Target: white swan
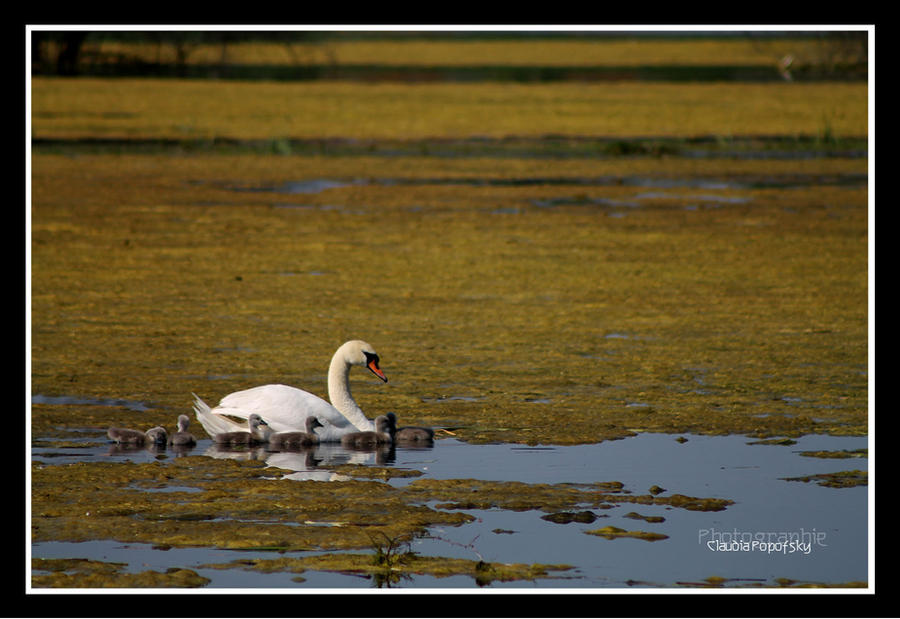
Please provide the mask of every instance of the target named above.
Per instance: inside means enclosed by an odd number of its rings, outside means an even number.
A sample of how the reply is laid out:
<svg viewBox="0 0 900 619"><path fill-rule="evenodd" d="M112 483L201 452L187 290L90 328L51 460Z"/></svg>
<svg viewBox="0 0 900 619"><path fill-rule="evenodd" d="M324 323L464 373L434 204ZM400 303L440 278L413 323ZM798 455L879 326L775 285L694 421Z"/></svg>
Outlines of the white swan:
<svg viewBox="0 0 900 619"><path fill-rule="evenodd" d="M232 393L221 399L218 406L212 409L195 394L194 411L199 422L211 437L223 432L248 431L246 427L228 419L225 415L246 419L252 414L258 414L266 421L273 432L306 431L306 418L315 415L324 426L316 430L321 442L338 441L346 433L375 430L374 423L366 417L351 395L349 383L349 373L352 365L365 366L383 381L388 382L379 365L379 356L369 344L359 340L351 340L339 347L331 361L328 374L328 391L331 404L308 392L281 384L266 385Z"/></svg>

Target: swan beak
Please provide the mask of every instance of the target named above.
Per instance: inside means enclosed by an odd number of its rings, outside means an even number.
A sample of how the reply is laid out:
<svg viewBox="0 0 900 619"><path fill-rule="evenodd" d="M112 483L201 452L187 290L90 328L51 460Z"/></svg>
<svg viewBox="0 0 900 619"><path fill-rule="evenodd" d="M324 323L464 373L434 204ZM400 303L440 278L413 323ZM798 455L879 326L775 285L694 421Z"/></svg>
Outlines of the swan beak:
<svg viewBox="0 0 900 619"><path fill-rule="evenodd" d="M381 379L382 381L387 382L388 380L384 373L380 369L377 364L377 360L374 359L367 364L368 369Z"/></svg>

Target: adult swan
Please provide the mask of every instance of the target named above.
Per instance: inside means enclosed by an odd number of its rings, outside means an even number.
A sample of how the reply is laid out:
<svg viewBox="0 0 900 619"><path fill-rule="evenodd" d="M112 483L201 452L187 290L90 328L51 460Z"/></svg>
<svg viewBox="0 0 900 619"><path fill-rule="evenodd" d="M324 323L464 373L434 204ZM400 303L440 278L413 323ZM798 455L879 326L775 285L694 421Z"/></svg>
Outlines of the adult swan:
<svg viewBox="0 0 900 619"><path fill-rule="evenodd" d="M323 424L323 428L317 428L320 441L339 441L345 433L375 430L374 422L368 419L352 397L349 384L349 373L352 365L364 366L386 383L387 378L379 367L379 357L370 345L360 340L351 340L339 347L331 360L328 376L328 391L331 404L308 392L281 384L266 385L232 393L223 398L213 410L195 394L194 410L198 421L211 437L223 432L246 431L246 427L228 419L225 415L246 419L252 414L257 414L265 420L273 432L305 431L307 417L314 416Z"/></svg>

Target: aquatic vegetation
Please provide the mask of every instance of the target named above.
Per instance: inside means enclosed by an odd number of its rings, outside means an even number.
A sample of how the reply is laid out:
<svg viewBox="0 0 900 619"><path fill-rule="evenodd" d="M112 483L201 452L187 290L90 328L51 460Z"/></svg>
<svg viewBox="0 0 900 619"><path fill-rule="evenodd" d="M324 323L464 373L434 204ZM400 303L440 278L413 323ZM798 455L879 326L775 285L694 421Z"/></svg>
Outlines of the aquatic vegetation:
<svg viewBox="0 0 900 619"><path fill-rule="evenodd" d="M32 78L32 131L35 138L160 138L193 140L283 138L342 139L401 139L564 135L649 136L819 135L823 117L830 118L830 133L836 137L865 135L867 131L866 82L756 83L724 82L697 83L688 88L677 82L635 82L465 83L357 83L346 81L291 82L145 79L45 78Z"/></svg>
<svg viewBox="0 0 900 619"><path fill-rule="evenodd" d="M855 458L868 458L868 448L862 448L854 450L836 450L800 451L799 455L807 457L838 459Z"/></svg>
<svg viewBox="0 0 900 619"><path fill-rule="evenodd" d="M599 516L588 510L583 510L576 512L556 512L540 516L544 520L560 524L567 524L572 522L589 523L594 522Z"/></svg>
<svg viewBox="0 0 900 619"><path fill-rule="evenodd" d="M39 588L191 588L206 586L211 581L192 570L183 568L171 568L163 572L148 570L137 573L125 573L126 564L83 559L32 559L32 569L46 574L32 574L32 587Z"/></svg>
<svg viewBox="0 0 900 619"><path fill-rule="evenodd" d="M625 518L627 518L639 520L643 520L649 523L660 523L665 521L665 518L660 516L648 516L639 514L636 512L630 512L622 516Z"/></svg>
<svg viewBox="0 0 900 619"><path fill-rule="evenodd" d="M174 546L209 546L225 548L297 550L355 548L368 546L367 529L373 527L393 537L422 531L428 526L437 524L456 525L472 520L470 515L440 511L408 503L402 493L382 483L361 481L335 482L282 482L278 470L256 461L221 460L200 456L190 456L148 463L110 462L82 463L52 467L34 464L32 475L32 539L78 541L106 539ZM159 494L144 492L141 487L163 483L200 489L194 492L180 491L167 492L164 500ZM337 526L319 526L325 521ZM67 492L58 492L61 484Z"/></svg>
<svg viewBox="0 0 900 619"><path fill-rule="evenodd" d="M815 474L804 476L781 478L787 481L799 481L806 482L815 481L821 486L835 488L843 488L860 486L864 486L868 484L868 471L852 470L832 473Z"/></svg>
<svg viewBox="0 0 900 619"><path fill-rule="evenodd" d="M843 583L834 583L806 582L782 577L775 579L775 583L780 587L791 588L866 588L868 583L861 581L854 581Z"/></svg>
<svg viewBox="0 0 900 619"><path fill-rule="evenodd" d="M410 498L430 501L441 500L434 507L447 510L484 509L500 508L515 511L540 510L550 513L567 510L581 505L599 508L626 503L665 505L695 511L722 511L734 501L718 498L699 498L676 494L668 496L636 495L621 491L620 482L614 482L614 489L610 490L602 483L591 486L576 486L568 484L531 484L509 481L503 482L468 479L436 480L424 478L412 481L404 490Z"/></svg>
<svg viewBox="0 0 900 619"><path fill-rule="evenodd" d="M631 538L649 541L656 541L666 539L669 537L663 534L643 531L629 531L613 526L608 526L600 529L584 531L588 534L603 537L607 539Z"/></svg>
<svg viewBox="0 0 900 619"><path fill-rule="evenodd" d="M470 575L479 586L487 586L493 581L533 580L539 578L553 578L564 577L553 573L570 570L572 566L562 565L490 563L482 561L447 557L425 557L414 554L402 555L402 559L386 565L377 561L377 554L331 553L294 558L262 559L253 559L223 564L210 564L202 566L207 568L228 569L236 567L270 572L281 571L301 573L307 570L331 571L366 575L382 585L398 582L402 577L417 574L425 574L440 578L459 575Z"/></svg>
<svg viewBox="0 0 900 619"><path fill-rule="evenodd" d="M787 446L791 445L796 444L796 440L788 438L772 438L770 439L764 439L756 441L748 442L749 445L782 445Z"/></svg>

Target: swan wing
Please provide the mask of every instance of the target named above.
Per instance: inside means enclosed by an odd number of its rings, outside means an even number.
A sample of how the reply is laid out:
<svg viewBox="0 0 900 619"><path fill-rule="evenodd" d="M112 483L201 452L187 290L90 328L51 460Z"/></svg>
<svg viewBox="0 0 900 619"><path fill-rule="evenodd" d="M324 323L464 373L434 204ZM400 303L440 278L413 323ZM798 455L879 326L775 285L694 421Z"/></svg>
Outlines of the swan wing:
<svg viewBox="0 0 900 619"><path fill-rule="evenodd" d="M228 394L209 414L218 417L225 415L246 419L255 412L266 421L274 432L306 431L306 417L315 416L325 427L319 429L320 439L327 439L357 430L352 423L333 406L321 398L303 390L283 385L266 385ZM203 418L198 413L198 418L203 424Z"/></svg>
<svg viewBox="0 0 900 619"><path fill-rule="evenodd" d="M197 419L206 432L212 437L218 434L222 433L244 431L249 431L249 427L238 423L212 411L212 410L197 394L192 394L194 398L193 410Z"/></svg>

